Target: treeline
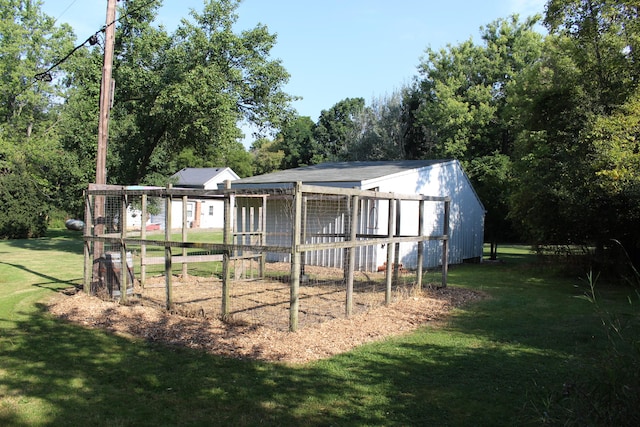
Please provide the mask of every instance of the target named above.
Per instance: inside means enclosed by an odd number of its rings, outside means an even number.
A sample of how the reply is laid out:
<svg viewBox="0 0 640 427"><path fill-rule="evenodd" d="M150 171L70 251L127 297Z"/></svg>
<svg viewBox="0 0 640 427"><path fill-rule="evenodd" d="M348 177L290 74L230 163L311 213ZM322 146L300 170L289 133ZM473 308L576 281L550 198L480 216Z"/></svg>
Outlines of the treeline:
<svg viewBox="0 0 640 427"><path fill-rule="evenodd" d="M330 161L453 158L461 160L487 210L485 240L493 242L517 239L541 245L594 245L600 252L616 240L636 258L640 252L640 94L639 90L640 6L636 0L549 0L543 17L500 19L482 28L479 41L470 40L438 50L426 49L412 83L387 96L367 102L361 98L344 99L322 112L317 122L298 115L290 106L295 97L282 91L289 76L281 63L269 57L277 38L264 25L239 33L233 30L237 0L209 1L171 34L153 24L160 1L134 0L122 4L116 33L115 88L111 120L108 160L108 181L121 184L164 184L169 175L183 167L229 166L242 176ZM38 1L0 0L3 16L1 30L0 169L0 235L17 227L2 220L9 215L45 217L51 206L73 215L82 212L81 190L95 177L98 97L102 62L101 32L97 44L84 46L63 61L59 61L74 47L71 29L41 14ZM241 122L265 131L248 152L242 147ZM15 203L14 186L36 204Z"/></svg>

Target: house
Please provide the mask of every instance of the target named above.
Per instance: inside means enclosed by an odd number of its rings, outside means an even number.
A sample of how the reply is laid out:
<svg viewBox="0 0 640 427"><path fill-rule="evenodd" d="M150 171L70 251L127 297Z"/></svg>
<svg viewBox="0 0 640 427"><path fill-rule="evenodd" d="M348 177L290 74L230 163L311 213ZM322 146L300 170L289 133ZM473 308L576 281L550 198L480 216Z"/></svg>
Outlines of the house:
<svg viewBox="0 0 640 427"><path fill-rule="evenodd" d="M406 161L342 162L328 163L276 172L237 180L231 183L232 189L246 189L275 188L297 182L310 185L350 188L405 194L420 194L428 196L447 196L451 198L449 225L449 262L453 264L482 259L485 209L473 188L468 177L457 160L412 160ZM375 200L363 200L361 210L359 232L369 234L383 234L387 232L388 204ZM283 237L283 224L291 220L283 201L274 200L267 205L266 220L267 244L280 244L287 243L273 239L290 239L291 235ZM324 210L323 216L315 218L313 226L319 234L344 234L344 223L345 207ZM377 246L357 248L357 270L374 271L386 262L386 248ZM424 233L430 235L442 234L443 203L430 203L425 208ZM418 227L418 212L416 202L404 201L400 205L401 225L400 234L415 234ZM343 267L344 259L336 249L333 254L328 251L306 252L304 262L308 265L321 265L331 267ZM442 241L433 240L424 242L424 268L438 267L442 257ZM417 268L417 243L401 243L399 249L400 262L407 268ZM287 261L287 254L273 254L271 260Z"/></svg>
<svg viewBox="0 0 640 427"><path fill-rule="evenodd" d="M174 187L199 189L208 190L214 190L218 189L218 185L223 183L228 180L232 181L240 178L231 168L225 167L221 168L184 168L171 176L171 181ZM224 220L223 199L188 199L186 209L187 223L190 228L224 228ZM181 228L183 223L183 207L182 200L172 200L171 228Z"/></svg>

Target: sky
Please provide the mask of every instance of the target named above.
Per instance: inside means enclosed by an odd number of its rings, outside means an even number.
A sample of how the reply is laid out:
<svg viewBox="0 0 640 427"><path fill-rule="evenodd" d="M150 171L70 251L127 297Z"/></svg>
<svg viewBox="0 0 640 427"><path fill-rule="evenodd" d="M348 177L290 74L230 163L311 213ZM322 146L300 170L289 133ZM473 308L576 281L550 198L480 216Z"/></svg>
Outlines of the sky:
<svg viewBox="0 0 640 427"><path fill-rule="evenodd" d="M363 97L368 105L372 100L389 95L411 82L418 74L417 67L427 47L436 50L471 39L479 43L480 27L515 13L523 18L544 11L545 0L389 0L244 0L237 10L239 17L236 27L238 31L253 27L259 23L267 26L270 32L277 34L277 41L270 58L280 60L291 76L285 92L303 98L293 104L300 116L309 116L315 123L322 110L327 110L345 98ZM43 11L59 23L67 23L72 26L79 41L85 40L105 24L107 0L43 0ZM190 9L203 10L203 0L165 0L157 21L171 33L183 18L188 18Z"/></svg>

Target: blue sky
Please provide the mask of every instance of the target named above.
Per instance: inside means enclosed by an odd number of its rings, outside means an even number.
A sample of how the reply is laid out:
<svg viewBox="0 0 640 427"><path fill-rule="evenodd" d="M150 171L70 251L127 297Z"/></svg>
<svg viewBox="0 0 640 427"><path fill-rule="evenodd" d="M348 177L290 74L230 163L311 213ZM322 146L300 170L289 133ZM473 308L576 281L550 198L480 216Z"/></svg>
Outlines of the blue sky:
<svg viewBox="0 0 640 427"><path fill-rule="evenodd" d="M286 92L304 98L294 103L298 113L317 121L321 111L348 97L363 97L368 105L372 99L390 94L412 80L417 74L417 66L426 48L440 49L449 44L455 45L470 38L479 41L479 27L517 12L522 17L543 12L545 0L494 0L485 2L476 0L449 0L445 1L423 0L244 0L238 10L238 30L252 27L260 22L279 36L271 56L280 60L291 76ZM101 28L105 21L107 0L43 0L43 11L58 21L71 24L79 40L83 40ZM157 21L171 31L178 25L181 18L187 18L191 9L202 10L203 0L165 0Z"/></svg>

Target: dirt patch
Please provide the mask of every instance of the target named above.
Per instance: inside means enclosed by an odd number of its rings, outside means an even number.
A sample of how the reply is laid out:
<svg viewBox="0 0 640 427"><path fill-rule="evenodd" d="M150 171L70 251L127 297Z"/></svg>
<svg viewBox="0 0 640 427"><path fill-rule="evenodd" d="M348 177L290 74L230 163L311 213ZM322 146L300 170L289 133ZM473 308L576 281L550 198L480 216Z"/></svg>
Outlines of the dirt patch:
<svg viewBox="0 0 640 427"><path fill-rule="evenodd" d="M220 321L221 285L219 281L194 277L175 281L173 288L174 310L165 310L166 293L162 277L147 283L144 289L136 286L127 304L102 300L79 292L72 295L63 292L50 302L49 309L55 316L89 327L103 328L115 333L138 337L146 340L198 349L222 356L294 363L304 363L342 353L362 344L411 331L428 322L443 319L451 309L486 297L481 293L461 288L427 289L417 292L405 282L393 288L393 303L384 306L385 287L368 275L355 279L353 312L349 319L345 317L345 286L326 281L312 280L300 287L300 305L299 330L294 333L288 332L289 312L289 287L287 283L276 281L237 281L232 283L230 300L231 316L226 322Z"/></svg>

